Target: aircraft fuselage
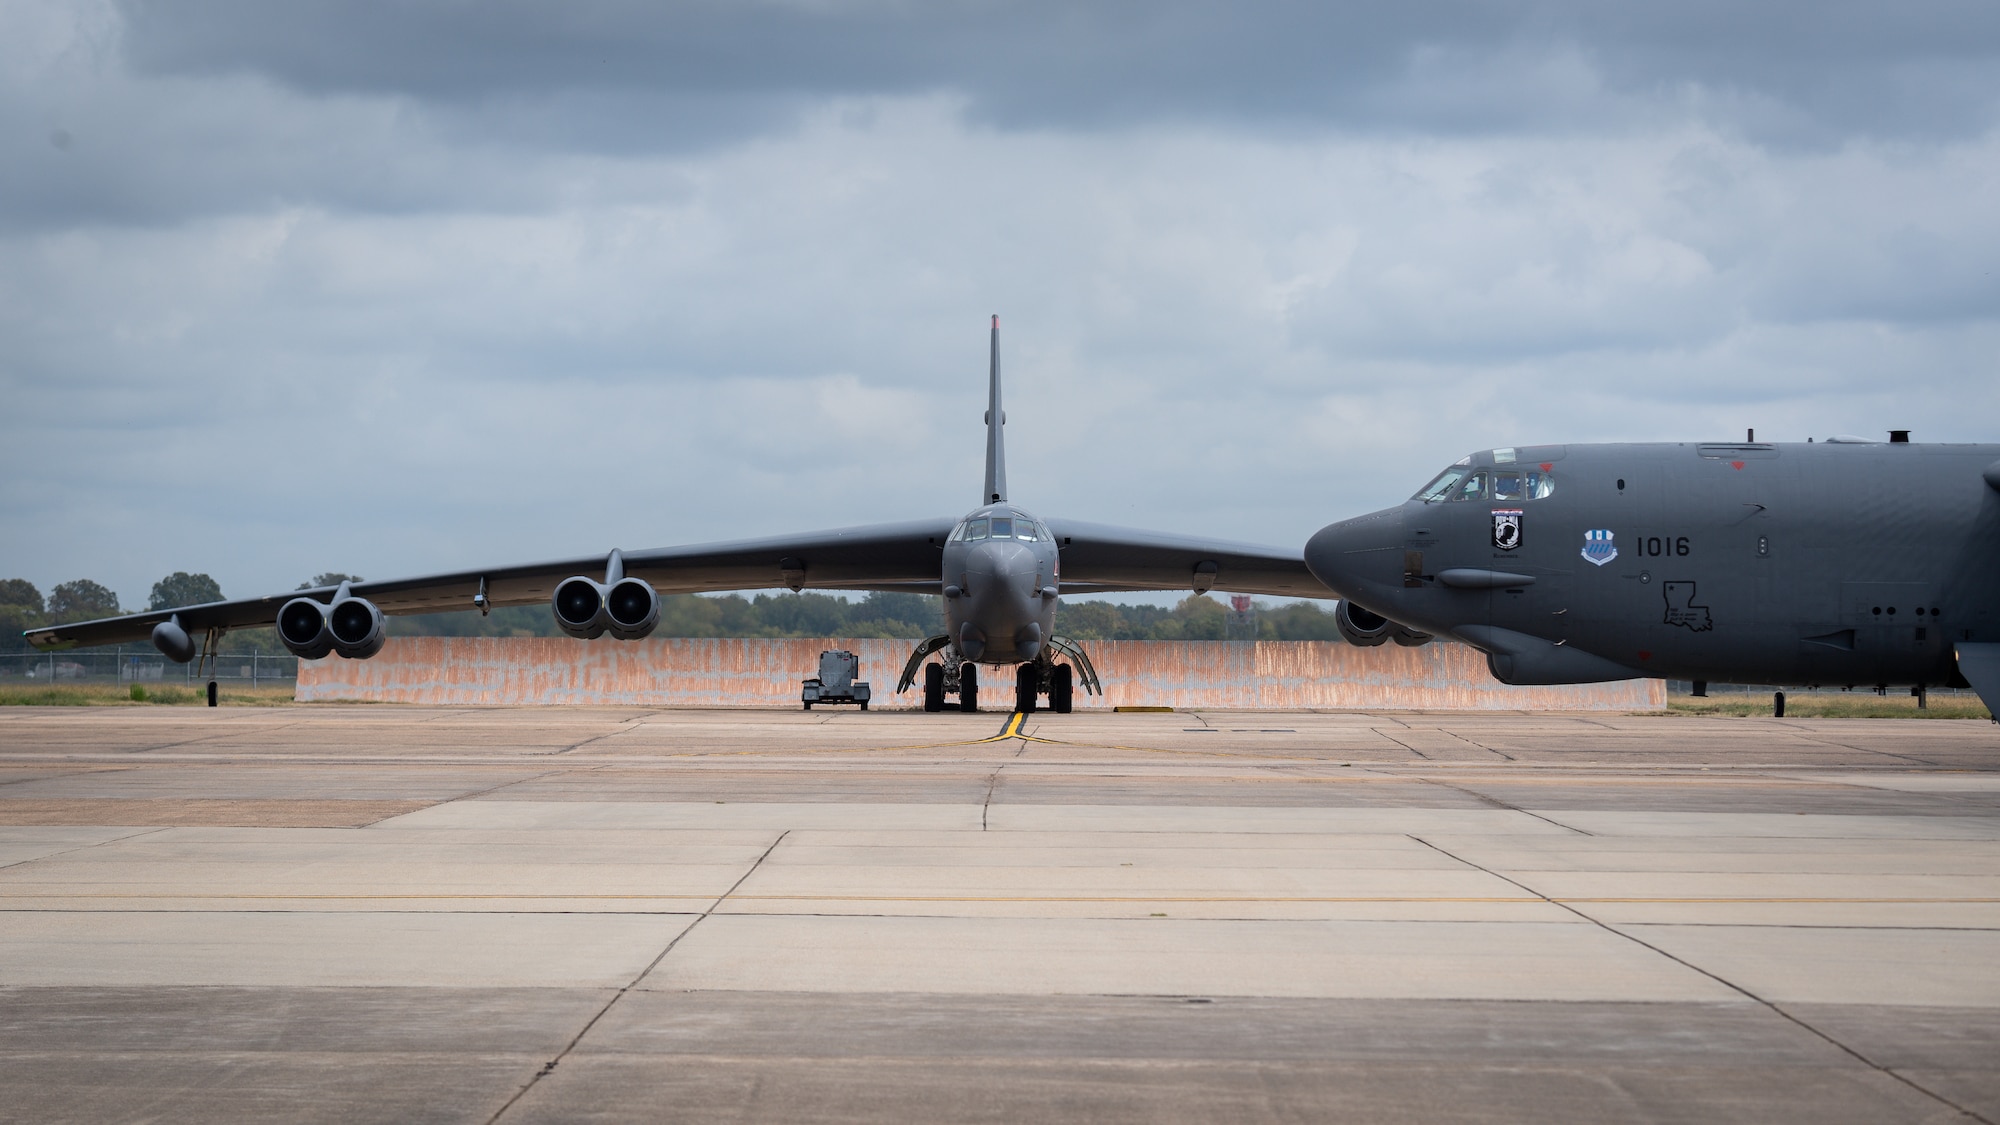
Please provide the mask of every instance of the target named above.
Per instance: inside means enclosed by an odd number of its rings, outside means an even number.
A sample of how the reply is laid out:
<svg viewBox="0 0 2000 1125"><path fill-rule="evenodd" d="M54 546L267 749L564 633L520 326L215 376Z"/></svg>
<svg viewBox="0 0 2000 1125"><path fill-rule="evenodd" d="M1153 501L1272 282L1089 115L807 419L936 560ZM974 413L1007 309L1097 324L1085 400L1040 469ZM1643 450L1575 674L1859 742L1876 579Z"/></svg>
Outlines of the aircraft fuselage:
<svg viewBox="0 0 2000 1125"><path fill-rule="evenodd" d="M1013 504L999 503L976 509L958 523L943 549L944 608L947 632L967 661L989 664L1010 664L1036 660L1053 632L1059 571L1059 550L1046 525Z"/></svg>
<svg viewBox="0 0 2000 1125"><path fill-rule="evenodd" d="M1516 683L1558 683L1636 675L1731 682L1839 685L1952 683L1954 644L2000 641L2000 473L2000 446L1838 442L1578 445L1489 450L1467 457L1401 506L1331 525L1312 537L1304 555L1319 579L1360 607L1409 626L1472 643L1487 651L1497 677Z"/></svg>

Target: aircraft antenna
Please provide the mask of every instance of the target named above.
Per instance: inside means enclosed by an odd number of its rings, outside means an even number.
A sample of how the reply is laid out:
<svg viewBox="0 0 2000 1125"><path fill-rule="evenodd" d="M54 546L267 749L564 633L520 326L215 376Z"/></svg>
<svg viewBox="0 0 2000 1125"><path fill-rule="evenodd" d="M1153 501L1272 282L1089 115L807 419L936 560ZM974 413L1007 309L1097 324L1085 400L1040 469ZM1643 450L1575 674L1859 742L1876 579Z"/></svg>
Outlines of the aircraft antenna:
<svg viewBox="0 0 2000 1125"><path fill-rule="evenodd" d="M1005 415L1002 407L1000 361L998 337L998 316L994 315L991 322L989 404L986 415L987 433L985 487L981 505L1003 502L1006 498L1003 427L1005 423Z"/></svg>

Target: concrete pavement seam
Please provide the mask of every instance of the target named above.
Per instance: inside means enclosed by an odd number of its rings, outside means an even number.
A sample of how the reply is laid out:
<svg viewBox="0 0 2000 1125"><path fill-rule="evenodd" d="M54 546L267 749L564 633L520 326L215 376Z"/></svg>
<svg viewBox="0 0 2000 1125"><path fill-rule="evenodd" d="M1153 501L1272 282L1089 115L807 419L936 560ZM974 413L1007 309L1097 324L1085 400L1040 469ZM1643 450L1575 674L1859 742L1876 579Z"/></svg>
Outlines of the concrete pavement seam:
<svg viewBox="0 0 2000 1125"><path fill-rule="evenodd" d="M1418 777L1413 780L1454 790L1495 807L1525 815L1585 836L1594 836L1597 834L1561 822L1547 816L1525 809L1491 796L1439 779L1427 777Z"/></svg>
<svg viewBox="0 0 2000 1125"><path fill-rule="evenodd" d="M1408 751L1418 757L1427 761L1431 760L1430 756L1400 740L1377 729L1375 733Z"/></svg>
<svg viewBox="0 0 2000 1125"><path fill-rule="evenodd" d="M1409 838L1458 862L1515 886L1616 936L1637 945L1718 983L1765 1008L1781 1018L1828 1044L1872 1070L1982 1125L1996 1125L1993 1121L1920 1084L1894 1069L1883 1066L1854 1048L1789 1012L1779 1005L1720 975L1684 959L1587 913L1568 902L1552 898L1526 883L1467 859L1411 833Z"/></svg>
<svg viewBox="0 0 2000 1125"><path fill-rule="evenodd" d="M488 1120L486 1125L494 1125L516 1104L573 1052L580 1042L618 1002L649 975L681 941L705 920L747 880L789 835L790 828L782 831L739 878L687 926L674 936L659 953L640 972L617 991L596 1014L591 1017L565 1047L546 1063L504 1104Z"/></svg>
<svg viewBox="0 0 2000 1125"><path fill-rule="evenodd" d="M110 839L84 844L50 853L0 865L0 870L7 870L13 867L47 860L98 847L164 831L176 826L165 825L146 828Z"/></svg>

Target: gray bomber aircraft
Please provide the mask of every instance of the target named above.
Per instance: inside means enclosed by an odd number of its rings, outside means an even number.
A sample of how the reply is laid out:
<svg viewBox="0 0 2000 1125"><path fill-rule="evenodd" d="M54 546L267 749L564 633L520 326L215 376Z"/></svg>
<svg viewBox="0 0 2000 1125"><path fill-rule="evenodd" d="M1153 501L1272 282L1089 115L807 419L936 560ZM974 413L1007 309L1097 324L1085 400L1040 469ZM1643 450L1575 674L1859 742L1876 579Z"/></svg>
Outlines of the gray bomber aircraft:
<svg viewBox="0 0 2000 1125"><path fill-rule="evenodd" d="M1054 632L1058 593L1192 590L1325 598L1332 595L1308 570L1299 551L1036 517L1007 496L997 315L992 321L984 486L979 507L959 519L941 518L705 545L647 550L373 582L161 610L29 631L28 640L43 649L149 640L174 661L211 660L226 629L275 625L283 644L300 657L372 658L386 642L385 616L548 603L562 632L580 639L640 639L651 633L660 619L660 594L787 587L934 594L943 597L945 632L918 644L896 688L906 691L921 673L925 710L940 711L950 695L965 712L978 709L978 667L1013 668L1017 710L1033 710L1040 696L1058 713L1070 710L1076 684L1099 691L1096 675L1082 647Z"/></svg>
<svg viewBox="0 0 2000 1125"><path fill-rule="evenodd" d="M2000 445L1915 444L1897 430L1887 443L1840 437L1822 443L1600 444L1492 449L1461 458L1400 506L1326 526L1304 548L1309 569L1342 598L1336 624L1354 644L1413 643L1429 634L1452 636L1484 650L1494 677L1509 684L1564 684L1648 677L1780 685L1970 686L1997 712L2000 704Z"/></svg>

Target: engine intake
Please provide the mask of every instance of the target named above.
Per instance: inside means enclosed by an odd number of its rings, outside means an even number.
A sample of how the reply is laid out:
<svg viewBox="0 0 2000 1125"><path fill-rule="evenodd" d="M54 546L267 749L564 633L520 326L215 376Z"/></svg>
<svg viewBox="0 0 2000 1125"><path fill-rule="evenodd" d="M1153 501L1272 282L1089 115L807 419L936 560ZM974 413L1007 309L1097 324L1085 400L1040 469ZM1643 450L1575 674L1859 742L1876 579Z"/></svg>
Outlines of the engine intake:
<svg viewBox="0 0 2000 1125"><path fill-rule="evenodd" d="M558 585L552 597L552 610L558 626L565 634L578 639L594 639L607 633L619 640L635 640L645 638L657 627L661 612L661 602L655 589L644 580L630 577L621 578L607 586L585 576L572 576Z"/></svg>
<svg viewBox="0 0 2000 1125"><path fill-rule="evenodd" d="M1392 629L1390 637L1397 645L1405 647L1419 647L1430 643L1435 637L1431 634L1422 632L1397 622Z"/></svg>
<svg viewBox="0 0 2000 1125"><path fill-rule="evenodd" d="M332 653L348 659L368 659L379 653L386 641L385 618L377 606L362 597L338 596L329 606L309 597L295 598L282 607L278 616L277 629L281 641L293 654L303 659L320 659Z"/></svg>
<svg viewBox="0 0 2000 1125"><path fill-rule="evenodd" d="M635 640L644 638L656 628L661 614L661 603L657 592L649 583L637 578L627 577L613 584L605 598L605 612L609 619L608 630L614 638L622 640Z"/></svg>
<svg viewBox="0 0 2000 1125"><path fill-rule="evenodd" d="M1348 643L1362 647L1379 646L1389 639L1391 631L1396 628L1395 623L1343 598L1337 605L1334 614L1337 631Z"/></svg>
<svg viewBox="0 0 2000 1125"><path fill-rule="evenodd" d="M606 591L601 584L583 576L574 576L559 583L552 597L552 610L558 626L565 634L578 639L595 639L605 632L607 625L603 611Z"/></svg>
<svg viewBox="0 0 2000 1125"><path fill-rule="evenodd" d="M321 659L333 650L334 639L327 626L325 606L313 599L302 597L293 599L282 607L278 616L277 629L280 639L286 648L301 659Z"/></svg>
<svg viewBox="0 0 2000 1125"><path fill-rule="evenodd" d="M384 617L379 608L363 598L351 597L333 603L327 615L327 624L334 641L333 652L348 659L368 659L379 653L386 641L386 631Z"/></svg>

